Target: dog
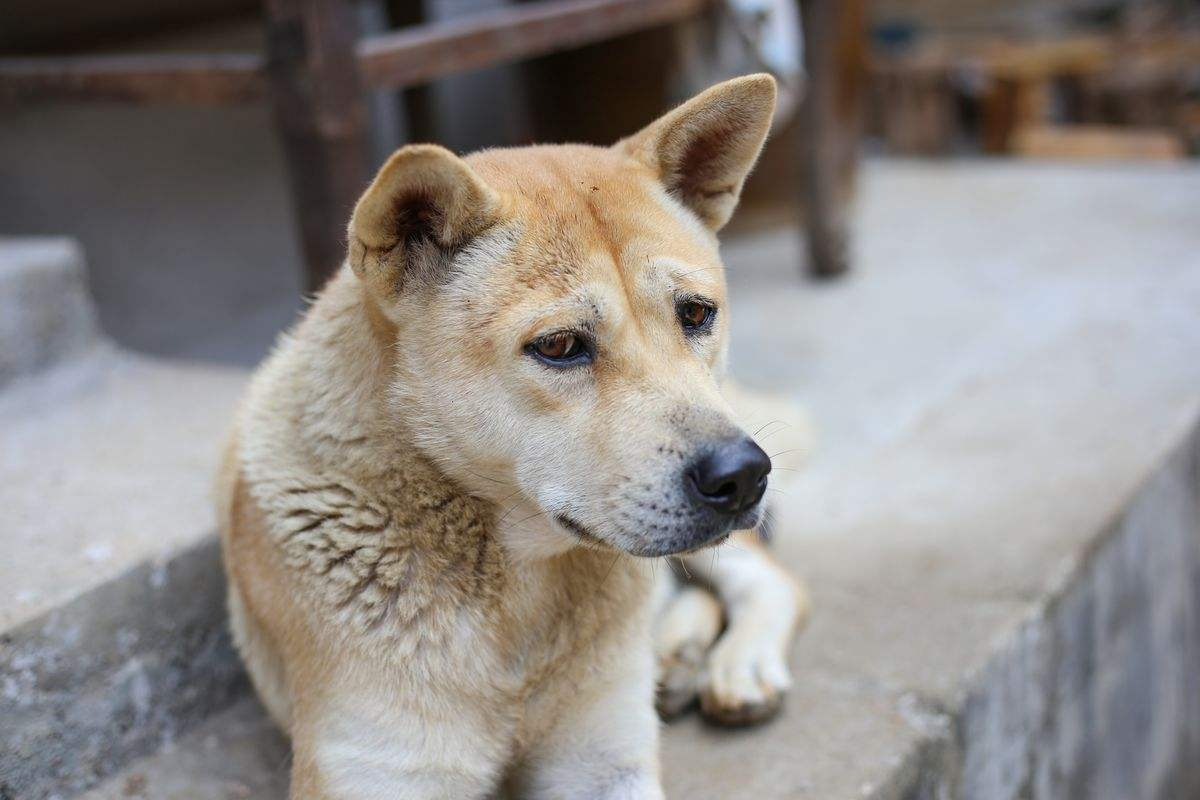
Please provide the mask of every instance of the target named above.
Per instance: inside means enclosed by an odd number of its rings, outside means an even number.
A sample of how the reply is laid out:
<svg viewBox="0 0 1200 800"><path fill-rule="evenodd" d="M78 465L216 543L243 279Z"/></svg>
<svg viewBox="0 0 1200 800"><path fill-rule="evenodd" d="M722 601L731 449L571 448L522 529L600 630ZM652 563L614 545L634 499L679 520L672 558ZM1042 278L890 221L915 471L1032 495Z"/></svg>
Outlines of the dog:
<svg viewBox="0 0 1200 800"><path fill-rule="evenodd" d="M718 84L611 148L575 145L486 150L461 158L436 145L405 146L386 162L352 211L346 262L256 372L238 412L218 479L218 509L234 639L262 702L293 743L290 798L661 798L658 709L675 714L698 697L705 716L731 725L760 721L776 711L789 680L785 654L808 605L803 587L772 560L759 538L771 460L747 431L751 422L790 424L793 440L808 430L799 411L723 384L730 316L716 233L727 221L768 132L776 97L773 78L757 74Z"/></svg>

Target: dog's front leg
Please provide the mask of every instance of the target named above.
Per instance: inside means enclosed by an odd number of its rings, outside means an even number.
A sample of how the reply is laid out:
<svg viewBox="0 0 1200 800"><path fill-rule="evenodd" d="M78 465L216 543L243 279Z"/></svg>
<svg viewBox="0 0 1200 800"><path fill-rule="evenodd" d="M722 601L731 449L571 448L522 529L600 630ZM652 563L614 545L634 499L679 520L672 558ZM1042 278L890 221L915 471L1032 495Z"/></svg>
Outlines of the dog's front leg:
<svg viewBox="0 0 1200 800"><path fill-rule="evenodd" d="M649 642L638 641L627 650L615 671L597 665L593 675L604 675L595 686L592 679L567 689L574 696L524 762L514 796L539 800L655 800L663 799L658 758L658 720L653 707L654 669Z"/></svg>
<svg viewBox="0 0 1200 800"><path fill-rule="evenodd" d="M725 607L727 627L709 653L700 689L701 707L706 716L716 722L732 725L754 724L769 718L779 709L784 693L791 682L786 660L794 634L807 618L809 607L808 595L804 585L790 575L767 551L753 531L738 532L716 553L704 551L681 557L689 573L715 590Z"/></svg>
<svg viewBox="0 0 1200 800"><path fill-rule="evenodd" d="M501 723L486 725L484 715L451 701L441 704L422 702L420 708L400 706L395 699L378 694L340 694L297 707L293 728L293 761L290 800L469 800L493 797L507 753Z"/></svg>

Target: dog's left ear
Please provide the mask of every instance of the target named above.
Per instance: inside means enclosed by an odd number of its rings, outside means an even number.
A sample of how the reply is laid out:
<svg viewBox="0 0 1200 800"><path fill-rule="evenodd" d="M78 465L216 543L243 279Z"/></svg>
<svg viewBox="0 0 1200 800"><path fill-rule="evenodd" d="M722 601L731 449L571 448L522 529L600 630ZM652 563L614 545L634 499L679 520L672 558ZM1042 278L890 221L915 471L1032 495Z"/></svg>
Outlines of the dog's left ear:
<svg viewBox="0 0 1200 800"><path fill-rule="evenodd" d="M757 159L770 127L775 105L776 85L774 78L766 74L756 74L727 81L714 86L680 106L633 136L615 145L656 171L667 190L693 212L714 232L724 226L736 206L743 183Z"/></svg>

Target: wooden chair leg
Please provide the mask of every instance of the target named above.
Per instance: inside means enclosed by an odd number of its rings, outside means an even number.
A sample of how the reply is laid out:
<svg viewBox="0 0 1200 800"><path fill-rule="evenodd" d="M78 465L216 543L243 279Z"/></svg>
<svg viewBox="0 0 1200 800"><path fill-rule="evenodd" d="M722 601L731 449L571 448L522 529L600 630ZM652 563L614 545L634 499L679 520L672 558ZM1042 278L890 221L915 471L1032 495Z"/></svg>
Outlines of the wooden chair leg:
<svg viewBox="0 0 1200 800"><path fill-rule="evenodd" d="M807 76L805 97L800 110L799 144L802 180L803 205L806 209L809 250L808 272L815 277L834 277L848 270L849 208L857 165L865 74L865 12L863 0L798 0L804 29L805 59Z"/></svg>
<svg viewBox="0 0 1200 800"><path fill-rule="evenodd" d="M268 68L275 119L283 142L305 263L305 288L314 292L338 269L346 253L345 227L353 206L368 181L369 148L366 106L354 54L358 28L350 0L268 0L265 4L267 32Z"/></svg>

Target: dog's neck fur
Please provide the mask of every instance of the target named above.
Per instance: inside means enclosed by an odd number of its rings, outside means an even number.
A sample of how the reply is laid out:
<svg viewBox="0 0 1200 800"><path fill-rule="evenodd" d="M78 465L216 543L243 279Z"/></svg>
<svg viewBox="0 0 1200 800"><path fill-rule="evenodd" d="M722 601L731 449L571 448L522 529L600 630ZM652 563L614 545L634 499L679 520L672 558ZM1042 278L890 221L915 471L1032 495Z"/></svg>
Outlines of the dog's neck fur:
<svg viewBox="0 0 1200 800"><path fill-rule="evenodd" d="M523 617L519 569L535 569L556 585L571 584L573 594L610 585L610 597L638 598L630 583L646 568L629 557L577 547L536 564L516 564L496 536L497 505L463 490L418 449L404 423L387 402L394 379L395 328L346 269L328 287L304 320L281 344L253 384L242 430L254 433L242 446L255 455L247 459L250 490L268 518L287 565L308 577L330 607L356 627L376 628L384 619L408 627L437 603L445 607L447 594L459 597L460 604L510 608L512 616ZM598 600L581 593L580 601L586 604Z"/></svg>

